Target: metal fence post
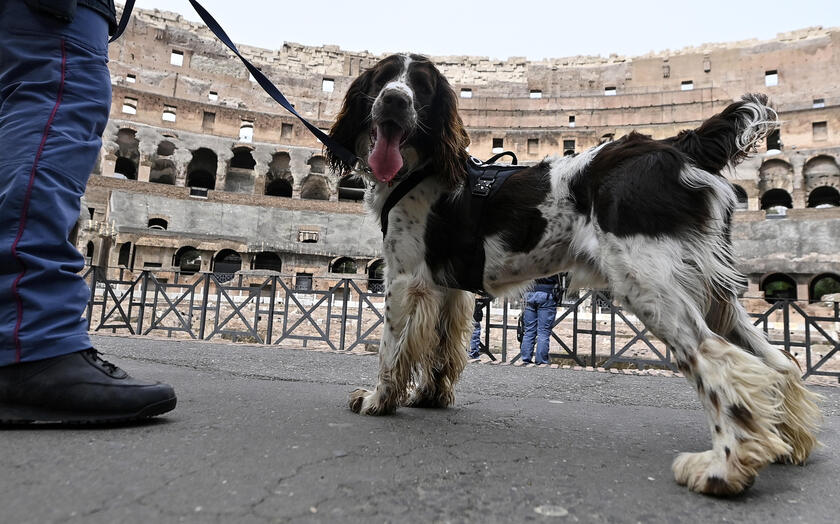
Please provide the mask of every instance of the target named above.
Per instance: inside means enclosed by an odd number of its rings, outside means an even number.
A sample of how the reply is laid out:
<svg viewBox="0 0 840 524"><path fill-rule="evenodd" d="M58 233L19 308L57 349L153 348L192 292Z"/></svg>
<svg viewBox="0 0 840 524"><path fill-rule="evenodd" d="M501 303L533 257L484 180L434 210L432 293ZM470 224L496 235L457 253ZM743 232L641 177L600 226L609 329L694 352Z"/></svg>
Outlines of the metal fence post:
<svg viewBox="0 0 840 524"><path fill-rule="evenodd" d="M203 341L205 334L205 327L210 281L210 273L204 273L203 276L204 280L203 293L201 305L200 323L199 330L199 339Z"/></svg>
<svg viewBox="0 0 840 524"><path fill-rule="evenodd" d="M148 271L144 270L142 274L143 277L139 309L138 321L137 326L137 334L142 335L143 323L145 312L145 308L147 296L148 280L149 275ZM130 317L129 320L130 323Z"/></svg>
<svg viewBox="0 0 840 524"><path fill-rule="evenodd" d="M92 320L92 312L96 294L97 272L98 266L91 266L90 275L91 273L90 296L89 301L87 305L87 330L91 330Z"/></svg>
<svg viewBox="0 0 840 524"><path fill-rule="evenodd" d="M346 279L342 279L342 287L343 291L342 296L343 297L342 304L342 319L340 333L339 351L344 351L345 347L346 324L347 316L349 289L349 280L345 278ZM361 324L361 317L358 323ZM361 297L359 299L361 302Z"/></svg>
<svg viewBox="0 0 840 524"><path fill-rule="evenodd" d="M271 294L270 293L268 316L267 325L266 344L270 345L272 340L273 319L274 313L275 301L275 297L277 285L277 275L272 275Z"/></svg>

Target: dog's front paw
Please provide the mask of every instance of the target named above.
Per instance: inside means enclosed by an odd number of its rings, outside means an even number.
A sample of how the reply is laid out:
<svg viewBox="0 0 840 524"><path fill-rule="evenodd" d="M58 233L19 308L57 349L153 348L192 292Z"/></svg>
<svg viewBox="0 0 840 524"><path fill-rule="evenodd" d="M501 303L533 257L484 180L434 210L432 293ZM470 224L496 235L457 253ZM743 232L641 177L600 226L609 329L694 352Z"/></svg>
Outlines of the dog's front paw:
<svg viewBox="0 0 840 524"><path fill-rule="evenodd" d="M678 484L687 486L690 490L707 495L720 496L730 496L739 494L752 485L755 477L739 474L736 468L727 467L726 459L722 460L714 450L710 450L699 453L682 453L677 456L672 465L675 479Z"/></svg>
<svg viewBox="0 0 840 524"><path fill-rule="evenodd" d="M357 389L350 394L349 405L350 409L356 413L375 416L392 414L396 408L396 404L394 400L385 398L376 390L372 392L364 389Z"/></svg>
<svg viewBox="0 0 840 524"><path fill-rule="evenodd" d="M372 393L364 389L357 389L350 393L349 400L349 407L352 411L356 413L360 413L365 398Z"/></svg>

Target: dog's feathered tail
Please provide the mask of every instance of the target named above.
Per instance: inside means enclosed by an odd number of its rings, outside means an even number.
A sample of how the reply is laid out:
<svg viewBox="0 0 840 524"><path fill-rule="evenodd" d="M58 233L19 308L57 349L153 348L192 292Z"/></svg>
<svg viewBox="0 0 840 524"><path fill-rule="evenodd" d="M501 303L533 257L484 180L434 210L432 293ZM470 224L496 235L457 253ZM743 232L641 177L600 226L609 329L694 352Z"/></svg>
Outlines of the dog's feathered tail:
<svg viewBox="0 0 840 524"><path fill-rule="evenodd" d="M730 105L720 113L708 119L698 129L681 131L676 137L665 140L690 157L697 166L706 171L717 174L727 165L736 165L755 150L760 141L781 125L776 111L769 107L767 96L763 94L746 94L741 100Z"/></svg>

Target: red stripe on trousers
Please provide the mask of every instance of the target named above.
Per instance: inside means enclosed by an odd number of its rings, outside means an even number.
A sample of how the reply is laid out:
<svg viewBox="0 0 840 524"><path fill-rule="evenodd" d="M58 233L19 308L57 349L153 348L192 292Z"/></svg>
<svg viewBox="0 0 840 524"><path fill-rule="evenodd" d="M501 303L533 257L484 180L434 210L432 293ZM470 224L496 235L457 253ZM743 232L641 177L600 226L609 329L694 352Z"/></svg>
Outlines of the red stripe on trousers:
<svg viewBox="0 0 840 524"><path fill-rule="evenodd" d="M17 247L26 227L26 220L29 208L36 172L48 135L62 99L65 80L66 58L65 41L61 38L61 53L62 57L61 70L61 77L55 104L45 127L39 147L36 154L30 174L22 209L18 232L11 248L12 255L16 258L21 267L21 271L13 283L12 292L16 302L17 312L17 317L13 335L15 346L15 361L20 363L22 348L19 334L23 318L23 302L18 289L19 284L26 273L26 265L17 252Z"/></svg>

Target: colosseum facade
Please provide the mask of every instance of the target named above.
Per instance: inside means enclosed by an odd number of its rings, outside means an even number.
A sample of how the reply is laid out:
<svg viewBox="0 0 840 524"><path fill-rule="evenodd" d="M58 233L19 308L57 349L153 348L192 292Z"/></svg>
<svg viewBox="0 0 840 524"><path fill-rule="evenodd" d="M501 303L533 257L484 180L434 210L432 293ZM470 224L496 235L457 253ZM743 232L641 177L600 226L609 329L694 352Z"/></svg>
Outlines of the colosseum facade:
<svg viewBox="0 0 840 524"><path fill-rule="evenodd" d="M111 46L112 108L99 161L90 180L74 240L91 264L118 268L220 273L279 271L299 288L326 286L332 280L350 275L381 279L381 241L377 222L362 210L360 183L329 172L320 143L293 117L262 92L239 61L201 25L169 12L137 10L124 36ZM533 163L550 154L572 154L635 130L660 138L694 126L746 92L767 92L784 122L779 133L769 138L760 153L728 174L740 198L732 235L752 295L770 294L816 299L821 291L840 287L840 45L840 30L816 27L779 35L773 40L712 44L636 57L572 57L535 61L463 56L432 57L460 95L460 111L470 134L472 155L484 159L501 150L513 150L523 163ZM354 77L382 57L371 53L285 43L273 51L241 45L240 50L280 87L304 117L328 130Z"/></svg>

